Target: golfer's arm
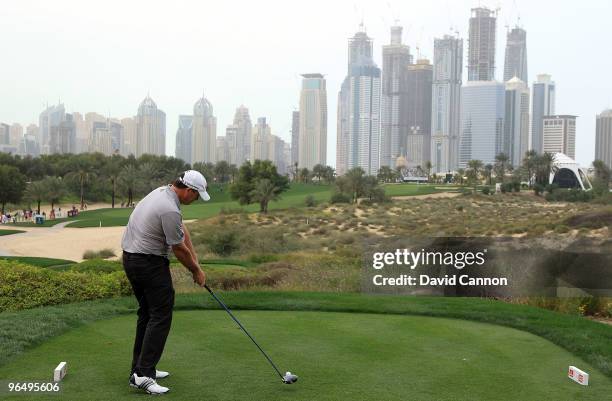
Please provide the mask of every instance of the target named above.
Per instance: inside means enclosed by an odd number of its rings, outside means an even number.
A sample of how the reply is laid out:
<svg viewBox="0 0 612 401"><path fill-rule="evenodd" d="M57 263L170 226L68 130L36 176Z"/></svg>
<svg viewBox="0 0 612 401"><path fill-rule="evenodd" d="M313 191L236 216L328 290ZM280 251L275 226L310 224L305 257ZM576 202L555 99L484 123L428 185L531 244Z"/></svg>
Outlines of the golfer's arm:
<svg viewBox="0 0 612 401"><path fill-rule="evenodd" d="M192 254L197 264L198 260L197 255L194 249L190 236L190 234L187 228L183 222L182 227L184 234L184 242Z"/></svg>
<svg viewBox="0 0 612 401"><path fill-rule="evenodd" d="M186 244L186 240L181 243L173 246L172 247L173 252L179 261L188 269L193 273L199 272L200 267L191 251Z"/></svg>

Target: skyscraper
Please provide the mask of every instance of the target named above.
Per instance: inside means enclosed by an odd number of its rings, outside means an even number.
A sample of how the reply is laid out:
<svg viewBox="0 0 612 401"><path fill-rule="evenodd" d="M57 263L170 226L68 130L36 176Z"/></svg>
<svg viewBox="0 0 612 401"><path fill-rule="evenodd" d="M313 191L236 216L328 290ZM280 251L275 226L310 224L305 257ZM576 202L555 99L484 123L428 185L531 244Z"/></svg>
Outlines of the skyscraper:
<svg viewBox="0 0 612 401"><path fill-rule="evenodd" d="M551 76L546 74L541 74L537 76L537 81L533 83L532 113L531 138L531 148L539 153L543 153L543 116L555 115L555 105L556 87L555 83L551 80Z"/></svg>
<svg viewBox="0 0 612 401"><path fill-rule="evenodd" d="M93 124L89 144L89 152L93 153L97 152L109 156L113 154L113 136L112 131L107 121L94 121Z"/></svg>
<svg viewBox="0 0 612 401"><path fill-rule="evenodd" d="M179 120L177 132L176 137L175 150L175 154L176 158L183 160L187 163L192 164L191 154L192 144L192 139L193 131L192 133L193 116L189 115L179 115Z"/></svg>
<svg viewBox="0 0 612 401"><path fill-rule="evenodd" d="M463 46L463 40L446 35L441 39L435 39L434 44L433 86L432 97L432 124L431 161L434 173L455 171L458 167L458 158L459 150L461 98Z"/></svg>
<svg viewBox="0 0 612 401"><path fill-rule="evenodd" d="M595 155L595 160L601 160L610 168L612 168L612 108L604 111L596 117L596 132Z"/></svg>
<svg viewBox="0 0 612 401"><path fill-rule="evenodd" d="M256 160L269 160L268 152L269 148L269 137L272 135L270 126L267 123L265 117L261 117L257 119L257 123L253 128L252 132L251 147L251 154L250 159L252 163Z"/></svg>
<svg viewBox="0 0 612 401"><path fill-rule="evenodd" d="M486 164L494 164L496 155L502 150L502 138L504 130L505 100L505 85L496 81L469 81L462 88L461 130L459 161L459 168L465 168L470 160L479 160Z"/></svg>
<svg viewBox="0 0 612 401"><path fill-rule="evenodd" d="M529 147L529 103L530 91L525 82L521 81L517 76L506 82L505 107L504 132L501 151L507 155L511 164L516 167L521 165L523 158Z"/></svg>
<svg viewBox="0 0 612 401"><path fill-rule="evenodd" d="M234 163L239 168L246 160L250 160L251 155L252 125L248 108L242 105L236 109L233 124L236 128L236 141L235 145L236 159Z"/></svg>
<svg viewBox="0 0 612 401"><path fill-rule="evenodd" d="M194 104L193 113L191 159L192 163L203 162L215 163L217 160L216 117L214 117L212 104L203 96Z"/></svg>
<svg viewBox="0 0 612 401"><path fill-rule="evenodd" d="M137 134L136 119L129 117L123 118L120 122L123 128L123 149L122 153L124 156L135 155L137 152Z"/></svg>
<svg viewBox="0 0 612 401"><path fill-rule="evenodd" d="M8 124L4 123L0 123L0 145L10 145L10 127Z"/></svg>
<svg viewBox="0 0 612 401"><path fill-rule="evenodd" d="M140 104L136 118L137 141L136 148L136 158L144 154L165 155L166 118L165 113L159 109L151 97L148 95Z"/></svg>
<svg viewBox="0 0 612 401"><path fill-rule="evenodd" d="M360 167L369 175L377 175L380 163L379 159L380 129L380 104L381 72L374 62L372 41L367 35L362 26L360 31L356 33L354 37L349 39L349 51L348 74L344 81L339 95L338 114L337 156L336 167L338 174L343 174L351 168Z"/></svg>
<svg viewBox="0 0 612 401"><path fill-rule="evenodd" d="M543 124L543 152L554 153L562 153L575 160L576 116L568 115L554 115L552 116L544 116L542 120Z"/></svg>
<svg viewBox="0 0 612 401"><path fill-rule="evenodd" d="M480 7L471 9L472 15L469 22L469 45L468 68L468 81L490 81L495 79L495 56L496 34L496 13L489 9Z"/></svg>
<svg viewBox="0 0 612 401"><path fill-rule="evenodd" d="M76 154L76 147L77 143L76 138L76 127L71 114L66 113L64 116L64 120L57 125L50 126L49 141L48 149L50 154Z"/></svg>
<svg viewBox="0 0 612 401"><path fill-rule="evenodd" d="M515 76L525 83L529 82L528 79L527 56L526 35L526 31L518 26L508 32L505 53L504 76L504 81L509 81Z"/></svg>
<svg viewBox="0 0 612 401"><path fill-rule="evenodd" d="M402 26L392 26L391 31L391 39L390 44L383 47L382 90L381 107L382 121L380 147L380 165L395 167L395 161L398 156L405 155L406 149L400 149L400 143L407 137L409 128L405 111L408 107L409 94L408 89L407 68L412 62L409 46L402 44Z"/></svg>
<svg viewBox="0 0 612 401"><path fill-rule="evenodd" d="M299 111L292 111L292 122L291 153L291 165L293 166L294 164L299 162L299 127L300 123L299 119L300 113Z"/></svg>
<svg viewBox="0 0 612 401"><path fill-rule="evenodd" d="M39 115L39 129L37 141L39 144L40 150L42 154L49 154L49 143L51 127L55 126L59 126L60 123L65 120L65 109L63 104L59 104L56 106L49 106Z"/></svg>
<svg viewBox="0 0 612 401"><path fill-rule="evenodd" d="M419 59L416 64L407 67L407 86L408 94L406 108L401 111L406 114L406 121L408 130L407 134L400 143L400 149L405 151L402 155L406 158L408 165L414 167L419 166L424 167L425 163L430 160L432 107L432 90L433 68L428 59Z"/></svg>
<svg viewBox="0 0 612 401"><path fill-rule="evenodd" d="M303 74L302 88L300 96L299 127L299 154L298 164L300 168L307 168L311 170L315 165L319 164L326 165L327 133L327 105L326 82L322 74L314 73L316 74Z"/></svg>
<svg viewBox="0 0 612 401"><path fill-rule="evenodd" d="M23 126L17 123L15 123L10 126L10 144L14 145L18 145L20 143L21 139L23 136Z"/></svg>

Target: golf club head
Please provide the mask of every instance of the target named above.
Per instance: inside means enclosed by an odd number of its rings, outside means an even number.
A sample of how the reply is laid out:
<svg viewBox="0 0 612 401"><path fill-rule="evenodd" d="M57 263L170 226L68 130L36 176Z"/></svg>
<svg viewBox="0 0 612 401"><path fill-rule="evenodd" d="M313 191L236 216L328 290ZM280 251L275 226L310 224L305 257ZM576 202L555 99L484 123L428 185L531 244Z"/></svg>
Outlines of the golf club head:
<svg viewBox="0 0 612 401"><path fill-rule="evenodd" d="M298 379L298 376L293 374L290 373L292 372L286 372L286 373L283 377L283 383L286 384L291 384L295 383Z"/></svg>

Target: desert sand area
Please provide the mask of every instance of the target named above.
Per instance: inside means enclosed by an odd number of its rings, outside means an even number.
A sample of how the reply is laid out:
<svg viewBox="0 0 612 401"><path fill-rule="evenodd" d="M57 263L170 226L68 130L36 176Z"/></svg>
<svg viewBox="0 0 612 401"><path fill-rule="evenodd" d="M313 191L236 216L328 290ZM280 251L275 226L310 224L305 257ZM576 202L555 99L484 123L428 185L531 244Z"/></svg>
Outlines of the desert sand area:
<svg viewBox="0 0 612 401"><path fill-rule="evenodd" d="M43 257L82 261L84 252L88 250L98 251L105 248L112 249L118 257L121 253L121 240L125 227L67 228L63 226L71 222L61 223L53 227L31 227L13 227L27 232L0 237L0 256L20 256ZM9 225L2 228L10 229L14 228Z"/></svg>

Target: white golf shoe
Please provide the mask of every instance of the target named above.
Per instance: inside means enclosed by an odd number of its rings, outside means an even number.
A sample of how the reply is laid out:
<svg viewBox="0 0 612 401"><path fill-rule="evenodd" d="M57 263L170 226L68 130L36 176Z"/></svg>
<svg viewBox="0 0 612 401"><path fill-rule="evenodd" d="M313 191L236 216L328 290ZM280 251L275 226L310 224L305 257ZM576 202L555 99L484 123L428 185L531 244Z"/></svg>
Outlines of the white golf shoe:
<svg viewBox="0 0 612 401"><path fill-rule="evenodd" d="M162 379L166 378L171 374L168 372L164 371L156 370L156 379Z"/></svg>
<svg viewBox="0 0 612 401"><path fill-rule="evenodd" d="M138 376L135 372L130 378L129 382L130 386L144 390L147 394L164 394L168 392L169 388L161 386L157 384L156 380L149 377L143 376Z"/></svg>

